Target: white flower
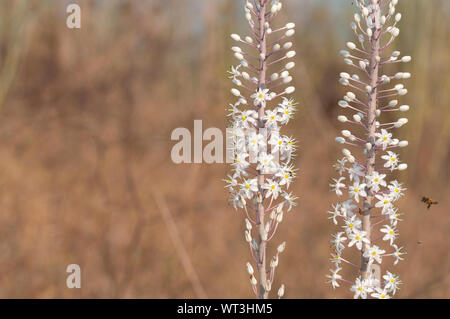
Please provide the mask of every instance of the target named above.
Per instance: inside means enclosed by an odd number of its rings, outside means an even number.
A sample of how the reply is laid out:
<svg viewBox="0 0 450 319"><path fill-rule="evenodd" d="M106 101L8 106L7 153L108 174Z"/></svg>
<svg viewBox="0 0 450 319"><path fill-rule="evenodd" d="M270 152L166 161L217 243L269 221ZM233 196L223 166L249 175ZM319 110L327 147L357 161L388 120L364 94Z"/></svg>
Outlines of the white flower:
<svg viewBox="0 0 450 319"><path fill-rule="evenodd" d="M379 231L386 234L383 236L383 240L385 241L389 240L390 241L390 245L392 245L398 234L396 230L388 225L384 225Z"/></svg>
<svg viewBox="0 0 450 319"><path fill-rule="evenodd" d="M279 106L276 111L279 112L281 117L280 122L282 124L287 124L289 121L293 116L295 111L295 106L299 103L294 103L293 99L288 99L284 97L283 96L283 101Z"/></svg>
<svg viewBox="0 0 450 319"><path fill-rule="evenodd" d="M280 191L280 187L279 184L271 179L267 179L266 183L264 184L263 184L262 188L267 190L265 197L266 198L271 197L272 195L273 199L277 199Z"/></svg>
<svg viewBox="0 0 450 319"><path fill-rule="evenodd" d="M246 180L241 184L241 191L248 199L252 198L253 194L257 192L258 192L258 190L257 181L255 177L254 179Z"/></svg>
<svg viewBox="0 0 450 319"><path fill-rule="evenodd" d="M337 206L333 205L332 206L334 210L332 211L328 211L329 215L330 214L332 215L327 219L332 219L334 224L336 225L338 224L336 218L336 217L341 216L341 211L340 209L341 205L339 204L335 205Z"/></svg>
<svg viewBox="0 0 450 319"><path fill-rule="evenodd" d="M243 152L236 154L234 163L233 164L234 167L239 170L247 168L249 166L249 162L245 159L250 155L248 153Z"/></svg>
<svg viewBox="0 0 450 319"><path fill-rule="evenodd" d="M346 246L342 243L344 242L348 239L342 235L344 235L344 232L338 232L337 234L333 235L333 240L331 240L331 242L336 250L337 252L341 252L345 247Z"/></svg>
<svg viewBox="0 0 450 319"><path fill-rule="evenodd" d="M382 129L381 128L381 133L375 133L375 137L377 137L376 141L376 145L382 145L383 150L386 150L387 146L391 144L392 140L392 134L387 131L388 130Z"/></svg>
<svg viewBox="0 0 450 319"><path fill-rule="evenodd" d="M328 184L332 187L332 191L335 191L338 196L342 196L343 194L340 188L345 188L345 184L340 182L343 180L345 180L345 177L341 177L338 179L334 179L333 177L334 184Z"/></svg>
<svg viewBox="0 0 450 319"><path fill-rule="evenodd" d="M249 128L256 123L256 121L254 117L255 114L256 116L256 112L252 110L245 110L247 111L242 111L235 119L238 126L246 128Z"/></svg>
<svg viewBox="0 0 450 319"><path fill-rule="evenodd" d="M343 268L338 267L334 270L330 269L331 273L331 275L326 275L326 277L330 279L330 280L326 282L331 283L333 288L335 289L335 288L340 286L338 282L338 280L342 279L342 276L337 273Z"/></svg>
<svg viewBox="0 0 450 319"><path fill-rule="evenodd" d="M365 191L366 184L360 184L358 181L354 182L353 186L349 187L349 193L351 197L354 197L355 201L359 203L359 196L363 197L367 197L367 193Z"/></svg>
<svg viewBox="0 0 450 319"><path fill-rule="evenodd" d="M398 209L394 208L392 208L389 213L389 215L388 215L390 220L391 226L397 226L398 222L399 221L403 221L399 218L400 216L399 212L398 214Z"/></svg>
<svg viewBox="0 0 450 319"><path fill-rule="evenodd" d="M392 199L390 195L386 195L386 194L384 195L375 195L375 196L378 200L378 201L375 205L375 207L381 207L382 209L382 213L385 214L392 208Z"/></svg>
<svg viewBox="0 0 450 319"><path fill-rule="evenodd" d="M265 137L261 134L259 134L254 131L250 133L248 142L249 150L249 151L256 152L262 147L265 147L266 143L265 142Z"/></svg>
<svg viewBox="0 0 450 319"><path fill-rule="evenodd" d="M335 165L334 163L334 168L338 171L339 175L342 175L343 172L345 172L345 163L347 162L347 158L344 157L344 158L340 160L339 159Z"/></svg>
<svg viewBox="0 0 450 319"><path fill-rule="evenodd" d="M330 261L335 265L333 266L338 267L342 262L342 260L341 260L339 252L338 253L338 250L336 254L331 254L331 258Z"/></svg>
<svg viewBox="0 0 450 319"><path fill-rule="evenodd" d="M231 71L227 71L232 75L228 78L232 79L236 79L236 78L241 76L242 75L240 71L239 72L239 68L243 65L239 64L236 68L233 66L231 66Z"/></svg>
<svg viewBox="0 0 450 319"><path fill-rule="evenodd" d="M346 225L344 227L346 231L347 235L348 234L356 233L354 232L360 229L362 223L360 219L354 215L351 217L346 219L345 222Z"/></svg>
<svg viewBox="0 0 450 319"><path fill-rule="evenodd" d="M228 188L232 188L238 185L237 180L234 175L233 177L229 175L228 174L228 179L224 179L223 181L225 181L227 185L224 187Z"/></svg>
<svg viewBox="0 0 450 319"><path fill-rule="evenodd" d="M356 207L356 205L353 205L353 201L350 199L342 203L341 208L341 215L347 217L351 217L354 215L353 212L353 211Z"/></svg>
<svg viewBox="0 0 450 319"><path fill-rule="evenodd" d="M403 247L398 247L397 245L393 244L392 247L394 247L395 251L393 254L394 258L395 258L394 265L396 265L397 264L399 260L403 260L405 259L400 257L405 254L407 254L401 251Z"/></svg>
<svg viewBox="0 0 450 319"><path fill-rule="evenodd" d="M251 96L252 99L254 99L254 104L255 106L259 106L260 104L264 103L269 100L271 100L271 94L269 93L269 89L263 89L259 88L257 92L252 95Z"/></svg>
<svg viewBox="0 0 450 319"><path fill-rule="evenodd" d="M392 180L389 186L388 184L388 187L394 199L397 199L405 194L402 192L406 189L405 188L401 188L402 184L397 182L395 179L393 182Z"/></svg>
<svg viewBox="0 0 450 319"><path fill-rule="evenodd" d="M375 171L371 174L373 175L368 176L368 186L373 190L371 191L377 192L380 190L380 186L382 186L386 187L386 181L384 181L384 179L386 176L386 174L379 174L379 173Z"/></svg>
<svg viewBox="0 0 450 319"><path fill-rule="evenodd" d="M349 234L349 237L350 241L348 245L349 248L355 244L359 251L360 249L361 251L363 243L370 244L370 240L367 237L367 232L354 229L353 232L354 233Z"/></svg>
<svg viewBox="0 0 450 319"><path fill-rule="evenodd" d="M369 264L371 264L375 261L381 264L382 260L382 256L381 255L385 253L385 250L380 249L378 246L374 245L370 247L368 251L365 251L363 256L367 258L369 258Z"/></svg>
<svg viewBox="0 0 450 319"><path fill-rule="evenodd" d="M367 298L367 294L373 291L373 289L371 288L369 283L368 280L362 280L359 278L357 278L354 285L349 289L354 292L354 299L356 299L360 298L365 299Z"/></svg>
<svg viewBox="0 0 450 319"><path fill-rule="evenodd" d="M388 292L393 292L391 293L395 294L401 282L399 279L399 277L387 271L383 278L385 281L384 289Z"/></svg>
<svg viewBox="0 0 450 319"><path fill-rule="evenodd" d="M358 182L358 184L360 180L360 176L363 176L362 168L358 165L354 165L353 164L352 169L349 170L349 175L350 181L354 180Z"/></svg>
<svg viewBox="0 0 450 319"><path fill-rule="evenodd" d="M279 184L280 186L284 185L288 185L285 187L289 188L289 186L292 180L295 176L295 171L292 165L290 166L285 166L281 167L279 171L275 176L279 178Z"/></svg>
<svg viewBox="0 0 450 319"><path fill-rule="evenodd" d="M390 297L386 291L380 288L376 288L376 292L372 293L371 296L378 299L390 299Z"/></svg>
<svg viewBox="0 0 450 319"><path fill-rule="evenodd" d="M264 152L262 152L258 157L258 165L256 169L261 171L264 173L271 173L272 171L276 166L276 165L274 161L274 157L272 154L268 154Z"/></svg>
<svg viewBox="0 0 450 319"><path fill-rule="evenodd" d="M392 172L397 166L398 164L398 155L393 152L389 151L387 151L388 154L380 157L386 161L384 165L385 168L390 168Z"/></svg>
<svg viewBox="0 0 450 319"><path fill-rule="evenodd" d="M277 112L270 110L266 110L266 114L263 119L265 120L268 127L276 127L277 125L277 121L281 121L281 117L277 114Z"/></svg>
<svg viewBox="0 0 450 319"><path fill-rule="evenodd" d="M292 207L298 205L295 202L295 201L298 197L293 196L291 191L291 193L284 193L283 196L285 200L285 204L289 205L287 211L290 211Z"/></svg>

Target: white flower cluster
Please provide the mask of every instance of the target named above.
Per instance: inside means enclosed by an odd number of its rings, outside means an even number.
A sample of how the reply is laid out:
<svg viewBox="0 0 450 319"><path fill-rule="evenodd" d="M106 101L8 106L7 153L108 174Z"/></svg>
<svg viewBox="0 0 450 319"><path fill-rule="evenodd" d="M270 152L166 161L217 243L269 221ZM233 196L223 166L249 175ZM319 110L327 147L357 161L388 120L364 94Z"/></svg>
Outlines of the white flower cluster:
<svg viewBox="0 0 450 319"><path fill-rule="evenodd" d="M349 199L334 205L329 214L334 224L342 223L344 230L334 235L331 241L334 251L332 261L335 267L327 277L334 288L339 286L339 282L348 282L355 298L389 298L395 294L400 283L398 276L387 271L383 278L375 278L371 270L374 264L381 264L382 259L389 256L394 258L394 264L403 259L402 247L398 247L395 242L398 237L397 225L401 218L393 203L404 195L405 188L395 180L389 181L388 172L407 169L407 164L400 162L398 155L392 150L407 146L408 142L399 140L393 137L392 130L398 128L407 123L406 117L393 121L381 122L382 113L390 114L395 111L404 112L410 110L408 105L399 106L396 97L405 95L407 91L402 84L397 84L392 88L384 88L393 81L410 78L410 73L397 73L391 76L382 74L382 66L387 64L412 61L410 56L400 57L400 52L396 51L386 57L382 57L384 52L399 34L398 23L401 19L401 14L396 12L397 0L358 0L356 4L362 14L355 14L351 27L354 31L359 42L359 46L352 42L346 43L349 50L342 51L345 63L357 69L359 74L340 73L340 84L352 88L337 105L353 112L351 119L341 114L338 118L340 122L353 124L356 131L361 131L360 138L348 130L342 130L342 136L336 138L336 142L355 148L355 155L347 148L343 149L343 156L334 166L340 176L329 185L338 196L348 195ZM362 261L360 266L345 259L343 254L345 247L355 246L362 253ZM359 269L361 273L355 281L346 281L339 273L344 263ZM356 159L359 154L363 155L363 160Z"/></svg>
<svg viewBox="0 0 450 319"><path fill-rule="evenodd" d="M246 214L246 223L245 238L248 243L259 273L257 280L250 263L246 266L251 277L250 281L256 295L262 298L266 298L273 282L274 272L278 264L278 254L284 250L284 243L278 247L277 253L270 262L270 269L266 270L266 244L274 235L279 224L283 218L283 210L291 210L296 198L288 189L297 172L291 163L296 146L295 140L291 137L280 134L280 127L288 123L293 118L297 103L287 96L295 91L294 86L287 86L293 80L289 72L296 64L290 60L297 54L292 50L293 44L289 39L294 35L295 24L289 23L279 28L272 29L272 20L281 9L283 4L279 1L258 0L254 1L246 1L245 12L251 31L251 36L242 37L232 33L231 38L242 45L231 47L235 57L241 62L231 68L230 77L235 86L230 92L238 99L229 106L231 124L228 130L232 140L233 171L226 181L234 208L243 208ZM284 293L284 285L277 291L280 299ZM255 239L251 233L254 227L258 233ZM269 75L269 68L276 71Z"/></svg>

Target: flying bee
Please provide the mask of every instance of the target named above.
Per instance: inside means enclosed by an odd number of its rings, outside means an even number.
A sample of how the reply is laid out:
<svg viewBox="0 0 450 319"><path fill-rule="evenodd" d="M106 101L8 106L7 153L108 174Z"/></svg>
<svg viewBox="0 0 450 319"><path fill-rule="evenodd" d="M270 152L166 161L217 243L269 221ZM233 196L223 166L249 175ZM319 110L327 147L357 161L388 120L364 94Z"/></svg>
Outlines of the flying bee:
<svg viewBox="0 0 450 319"><path fill-rule="evenodd" d="M438 203L438 202L428 197L423 196L421 200L423 202L427 205L427 209L431 209L429 208L433 205L437 205Z"/></svg>

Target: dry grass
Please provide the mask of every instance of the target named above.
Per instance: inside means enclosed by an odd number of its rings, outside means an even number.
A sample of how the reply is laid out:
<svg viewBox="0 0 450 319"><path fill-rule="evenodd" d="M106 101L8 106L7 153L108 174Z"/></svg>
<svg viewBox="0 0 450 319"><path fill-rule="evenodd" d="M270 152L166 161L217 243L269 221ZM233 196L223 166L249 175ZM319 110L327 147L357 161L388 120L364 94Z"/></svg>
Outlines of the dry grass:
<svg viewBox="0 0 450 319"><path fill-rule="evenodd" d="M229 168L224 165L174 165L170 160L170 132L177 127L192 128L194 119L203 119L204 127L224 127L229 86L224 74L232 61L227 34L243 17L236 2L218 1L193 12L202 1L148 1L148 7L141 8L137 1L110 1L94 6L92 1L82 1L83 28L76 32L64 27L64 8L54 2L30 1L32 20L2 7L0 20L10 19L24 26L20 47L16 71L1 106L0 131L0 269L2 276L0 298L102 297L173 298L198 297L181 260L151 191L157 188L167 204L191 262L208 297L252 297L244 265L250 254L243 240L243 217L228 206L222 180ZM450 218L448 213L450 117L449 110L449 51L449 7L446 0L433 0L433 7L420 0L407 0L402 7L404 17L400 49L414 57L407 101L411 105L410 122L403 132L412 145L401 154L411 168L398 178L407 183L408 194L399 204L406 220L400 225L401 242L408 250L407 260L394 267L405 283L399 296L405 298L450 298ZM301 14L289 17L298 25L297 47L299 64L295 76L301 107L298 118L286 129L302 140L296 164L301 170L293 191L301 196L299 206L285 217L279 233L288 244L282 257L275 287L282 281L287 285L287 298L321 298L350 297L344 289L334 293L324 280L329 264L329 239L333 228L325 213L336 198L327 188L338 149L332 140L341 127L335 123L336 103L342 92L337 84L338 74L344 67L338 55L341 40L348 38L348 10L327 8L326 4L334 1L304 1L300 4L287 0L286 5L301 9ZM71 290L65 287L66 265L78 263L82 269L82 289ZM0 30L0 70L5 71L5 55L13 47L7 36L11 29L3 24ZM434 197L441 202L429 211L419 202L422 194ZM4 89L10 80L2 72L1 85Z"/></svg>

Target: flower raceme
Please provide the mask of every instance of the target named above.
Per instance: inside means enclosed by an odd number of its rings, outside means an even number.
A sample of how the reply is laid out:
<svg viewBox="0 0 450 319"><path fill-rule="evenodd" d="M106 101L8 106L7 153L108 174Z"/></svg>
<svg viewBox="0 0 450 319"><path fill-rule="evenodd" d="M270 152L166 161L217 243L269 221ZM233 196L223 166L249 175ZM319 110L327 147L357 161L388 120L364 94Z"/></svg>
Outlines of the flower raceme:
<svg viewBox="0 0 450 319"><path fill-rule="evenodd" d="M290 40L294 34L295 24L289 23L280 27L274 27L274 19L282 8L282 1L257 0L245 2L245 15L250 28L250 36L243 37L232 33L231 38L238 43L231 48L240 64L231 67L230 78L235 86L230 92L238 99L230 105L229 111L233 158L232 172L226 181L234 209L240 208L245 211L245 236L257 271L255 272L251 263L247 263L247 270L250 276L251 285L256 296L260 298L268 298L274 278L275 269L278 265L279 256L285 248L285 242L278 246L275 256L268 262L266 252L267 243L271 240L283 218L284 211L290 211L296 199L288 189L296 175L296 170L291 163L296 146L293 138L280 134L280 127L288 123L293 117L297 104L289 97L296 89L288 85L293 80L289 72L296 64L290 60L296 55ZM285 288L282 284L277 293L280 299L284 294Z"/></svg>
<svg viewBox="0 0 450 319"><path fill-rule="evenodd" d="M334 235L331 241L334 250L332 262L335 267L327 277L334 288L341 282L349 283L355 298L366 298L370 297L384 299L390 298L397 292L400 282L397 276L387 271L383 278L375 278L372 269L386 259L393 259L396 265L405 253L394 243L398 238L398 229L399 213L394 204L404 193L405 188L395 180L389 180L389 174L396 170L405 170L408 166L401 162L395 149L407 146L408 141L401 141L394 137L394 131L408 122L407 118L401 118L395 121L383 121L385 116L394 112L406 112L410 108L406 105L399 106L397 98L406 94L408 89L396 81L411 78L411 73L401 72L391 75L383 74L383 67L389 64L404 63L411 61L411 57L407 56L400 57L400 51L386 52L400 31L397 26L401 19L401 14L396 12L397 0L357 0L356 5L360 12L355 14L351 27L356 35L358 45L352 42L347 43L348 50L341 51L345 63L355 70L355 74L341 73L339 82L350 89L338 104L342 108L352 112L350 119L348 115L338 115L338 121L352 125L353 132L349 130L342 130L342 136L336 138L336 142L348 146L342 150L343 156L334 166L340 177L332 180L331 188L339 197L348 192L348 199L333 206L329 218L337 225L341 223L344 230ZM354 247L361 252L361 266L349 261L343 256L346 247ZM344 279L339 273L344 264L359 269L359 275L352 281Z"/></svg>

